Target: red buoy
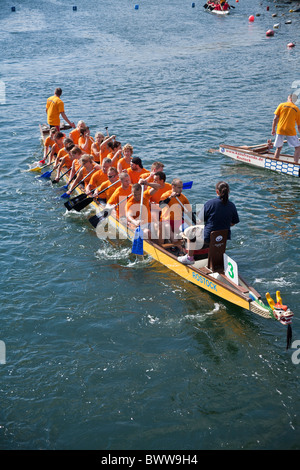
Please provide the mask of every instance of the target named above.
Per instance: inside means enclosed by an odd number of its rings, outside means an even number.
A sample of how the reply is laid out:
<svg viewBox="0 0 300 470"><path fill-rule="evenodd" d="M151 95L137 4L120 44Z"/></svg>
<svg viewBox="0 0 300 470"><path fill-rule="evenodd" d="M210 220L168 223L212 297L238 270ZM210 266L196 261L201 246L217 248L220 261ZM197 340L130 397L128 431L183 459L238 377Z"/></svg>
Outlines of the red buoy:
<svg viewBox="0 0 300 470"><path fill-rule="evenodd" d="M291 47L295 47L295 44L291 42L292 43L288 43L287 46L288 47L293 48Z"/></svg>
<svg viewBox="0 0 300 470"><path fill-rule="evenodd" d="M274 31L270 29L270 31L269 29L266 33L266 36L271 37L269 36L274 36Z"/></svg>
<svg viewBox="0 0 300 470"><path fill-rule="evenodd" d="M254 15L250 15L252 16L249 16L249 20L250 22L254 22L255 18Z"/></svg>

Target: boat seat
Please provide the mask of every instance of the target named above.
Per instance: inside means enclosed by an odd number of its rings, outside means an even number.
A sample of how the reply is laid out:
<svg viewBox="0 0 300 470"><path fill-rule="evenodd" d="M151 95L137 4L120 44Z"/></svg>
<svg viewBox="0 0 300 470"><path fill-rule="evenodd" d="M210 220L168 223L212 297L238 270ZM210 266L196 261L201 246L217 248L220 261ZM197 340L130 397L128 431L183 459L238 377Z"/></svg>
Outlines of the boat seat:
<svg viewBox="0 0 300 470"><path fill-rule="evenodd" d="M208 262L207 266L214 272L218 272L223 273L224 271L224 263L223 256L226 250L226 245L228 233L227 228L226 230L212 231L210 235L210 242L209 247Z"/></svg>

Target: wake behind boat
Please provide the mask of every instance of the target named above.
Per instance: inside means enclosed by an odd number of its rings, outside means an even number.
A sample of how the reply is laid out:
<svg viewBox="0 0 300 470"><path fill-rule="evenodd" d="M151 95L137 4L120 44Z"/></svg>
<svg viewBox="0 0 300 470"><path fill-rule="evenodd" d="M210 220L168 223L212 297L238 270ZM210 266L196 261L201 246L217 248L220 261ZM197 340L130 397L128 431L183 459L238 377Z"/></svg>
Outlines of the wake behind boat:
<svg viewBox="0 0 300 470"><path fill-rule="evenodd" d="M160 244L154 240L146 239L142 240L142 254L147 254L160 263L184 279L209 292L235 305L268 319L274 319L287 326L287 346L291 341L291 323L293 315L289 308L283 305L279 291L276 292L276 304L267 292L266 296L269 306L263 302L260 294L244 280L239 273L237 263L226 255L227 230L211 232L211 240L207 254L192 265L185 265L178 261L178 254L183 253L181 243L164 243ZM109 224L120 235L132 241L135 235L135 227L128 225L126 220L118 220L115 211L105 211L105 204L98 204L95 200L91 200L90 206L95 214L88 219L96 229L98 235L105 232L103 224ZM44 142L49 132L48 126L42 125L40 130ZM79 185L75 191L80 197L80 201L87 197ZM76 203L73 207L66 203L68 210L76 209ZM63 180L67 182L65 175ZM89 216L92 214L89 209Z"/></svg>
<svg viewBox="0 0 300 470"><path fill-rule="evenodd" d="M286 154L281 154L277 160L274 155L274 154L271 150L269 143L265 144L250 146L236 146L220 144L219 148L219 152L235 160L254 166L274 171L291 176L300 177L300 164L294 162L294 157Z"/></svg>

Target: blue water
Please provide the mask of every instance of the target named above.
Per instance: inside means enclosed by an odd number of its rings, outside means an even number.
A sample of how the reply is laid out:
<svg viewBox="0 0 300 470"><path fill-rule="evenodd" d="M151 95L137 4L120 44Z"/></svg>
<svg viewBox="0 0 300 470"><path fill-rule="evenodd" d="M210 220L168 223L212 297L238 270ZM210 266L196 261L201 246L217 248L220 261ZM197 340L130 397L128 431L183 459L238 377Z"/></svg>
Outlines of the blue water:
<svg viewBox="0 0 300 470"><path fill-rule="evenodd" d="M280 290L284 302L294 311L293 341L300 340L299 309L299 179L241 165L212 150L220 144L257 144L269 139L274 111L293 89L294 82L300 80L299 59L299 15L290 13L291 4L271 3L255 0L241 0L228 18L219 18L204 12L200 1L193 9L190 1L171 0L140 2L138 11L128 0L81 0L73 12L74 1L17 1L15 13L11 11L12 2L2 1L0 8L1 80L5 85L5 99L0 106L1 151L0 166L1 182L1 328L0 339L6 345L6 363L1 365L0 449L196 450L211 449L299 449L300 425L299 384L300 367L292 358L297 349L285 350L286 327L233 306L190 284L147 257L141 262L130 255L130 243L99 240L88 221L88 213L67 213L59 196L62 190L24 170L42 155L38 124L45 121L45 102L57 86L61 86L67 115L72 121L85 120L93 134L106 128L123 143L131 143L147 169L155 159L164 162L169 181L176 176L195 181L187 195L192 202L201 204L214 196L214 186L220 178L228 181L241 221L234 229L227 253L237 261L241 273L262 295ZM267 38L264 33L276 23L281 23L273 38ZM252 13L256 16L253 25L247 19ZM293 50L286 47L290 41L297 43Z"/></svg>

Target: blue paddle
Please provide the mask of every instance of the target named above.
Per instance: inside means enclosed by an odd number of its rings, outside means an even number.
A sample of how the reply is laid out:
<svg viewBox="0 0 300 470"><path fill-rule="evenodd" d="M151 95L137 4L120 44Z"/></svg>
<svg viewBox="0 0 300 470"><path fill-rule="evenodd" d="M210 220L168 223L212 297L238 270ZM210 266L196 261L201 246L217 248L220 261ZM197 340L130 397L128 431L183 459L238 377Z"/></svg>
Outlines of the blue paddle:
<svg viewBox="0 0 300 470"><path fill-rule="evenodd" d="M143 232L141 229L140 225L136 228L133 240L132 249L132 253L138 255L143 255ZM140 208L139 221L141 225L142 217L143 199L144 189L144 185L141 185L141 193Z"/></svg>

